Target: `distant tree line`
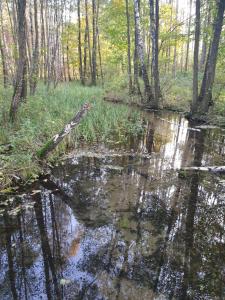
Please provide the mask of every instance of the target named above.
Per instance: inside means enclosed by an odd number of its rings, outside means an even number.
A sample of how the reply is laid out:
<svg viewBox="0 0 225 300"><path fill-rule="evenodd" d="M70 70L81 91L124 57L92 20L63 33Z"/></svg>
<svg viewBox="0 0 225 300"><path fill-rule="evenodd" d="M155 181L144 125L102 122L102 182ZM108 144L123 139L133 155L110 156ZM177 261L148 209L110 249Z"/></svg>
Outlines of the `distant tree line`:
<svg viewBox="0 0 225 300"><path fill-rule="evenodd" d="M191 108L192 115L207 113L212 101L212 92L224 18L225 1L193 0L187 1L187 11L180 10L181 1L177 0L71 0L0 0L0 46L3 86L13 85L14 89L10 111L11 121L15 119L19 105L26 99L28 90L31 96L35 94L39 79L43 81L47 88L54 87L61 81L79 80L82 85L96 85L111 80L110 76L121 73L128 78L129 95L136 94L151 108L158 109L161 105L161 99L165 96L160 84L160 80L163 74L171 74L172 79L176 77L179 72L189 72L193 69L193 96ZM203 73L203 78L199 87L199 72Z"/></svg>

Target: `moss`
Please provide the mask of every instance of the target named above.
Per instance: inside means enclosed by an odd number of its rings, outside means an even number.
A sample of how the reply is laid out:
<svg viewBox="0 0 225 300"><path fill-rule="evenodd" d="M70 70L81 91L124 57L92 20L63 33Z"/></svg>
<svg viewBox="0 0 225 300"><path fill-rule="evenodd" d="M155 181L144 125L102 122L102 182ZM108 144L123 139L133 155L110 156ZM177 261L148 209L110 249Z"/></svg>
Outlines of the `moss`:
<svg viewBox="0 0 225 300"><path fill-rule="evenodd" d="M37 157L41 159L45 157L46 153L48 150L48 149L52 147L53 143L52 139L51 141L50 139L43 147L36 152L37 153Z"/></svg>
<svg viewBox="0 0 225 300"><path fill-rule="evenodd" d="M188 175L187 172L188 171L183 170L179 170L178 173L178 177L181 179L186 179Z"/></svg>

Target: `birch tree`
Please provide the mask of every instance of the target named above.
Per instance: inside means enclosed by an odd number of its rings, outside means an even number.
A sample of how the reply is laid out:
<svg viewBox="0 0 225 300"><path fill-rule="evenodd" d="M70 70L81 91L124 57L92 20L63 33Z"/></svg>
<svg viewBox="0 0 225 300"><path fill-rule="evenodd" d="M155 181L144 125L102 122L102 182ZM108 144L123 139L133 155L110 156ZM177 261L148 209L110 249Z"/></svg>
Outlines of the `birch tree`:
<svg viewBox="0 0 225 300"><path fill-rule="evenodd" d="M137 38L137 45L136 45L141 67L142 75L144 83L146 101L151 108L157 108L158 106L154 98L151 85L150 84L146 66L145 62L144 47L143 38L142 38L140 21L139 6L138 0L134 0L134 10L135 22Z"/></svg>

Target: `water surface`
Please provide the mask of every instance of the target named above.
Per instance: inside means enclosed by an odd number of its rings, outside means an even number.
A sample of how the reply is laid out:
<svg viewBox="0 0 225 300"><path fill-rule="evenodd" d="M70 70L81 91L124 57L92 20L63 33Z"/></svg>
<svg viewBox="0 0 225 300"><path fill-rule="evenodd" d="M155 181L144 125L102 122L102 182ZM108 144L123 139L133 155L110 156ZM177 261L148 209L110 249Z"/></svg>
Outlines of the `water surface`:
<svg viewBox="0 0 225 300"><path fill-rule="evenodd" d="M1 204L0 231L0 299L113 299L225 299L225 239L224 235L225 215L225 179L222 174L177 170L187 166L223 165L225 152L224 141L225 132L219 129L196 129L179 115L143 113L143 135L127 137L126 142L108 148L104 146L75 153L53 170L52 175L42 179L24 193L8 197L7 201Z"/></svg>

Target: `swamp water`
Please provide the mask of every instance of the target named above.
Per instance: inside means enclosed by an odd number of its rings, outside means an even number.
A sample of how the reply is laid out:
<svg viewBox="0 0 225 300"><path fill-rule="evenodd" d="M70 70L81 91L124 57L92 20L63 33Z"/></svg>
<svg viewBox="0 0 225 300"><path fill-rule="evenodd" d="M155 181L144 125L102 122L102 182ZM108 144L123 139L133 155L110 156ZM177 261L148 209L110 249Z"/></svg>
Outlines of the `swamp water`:
<svg viewBox="0 0 225 300"><path fill-rule="evenodd" d="M44 178L25 193L7 198L7 206L1 203L0 232L0 299L32 299L110 299L150 300L179 299L225 299L225 178L220 174L191 171L176 171L187 166L224 165L225 151L225 132L216 128L192 129L190 124L179 115L143 113L144 133L136 137L129 137L124 144L107 149L103 146L92 152L84 151L73 154L52 171L51 176Z"/></svg>

